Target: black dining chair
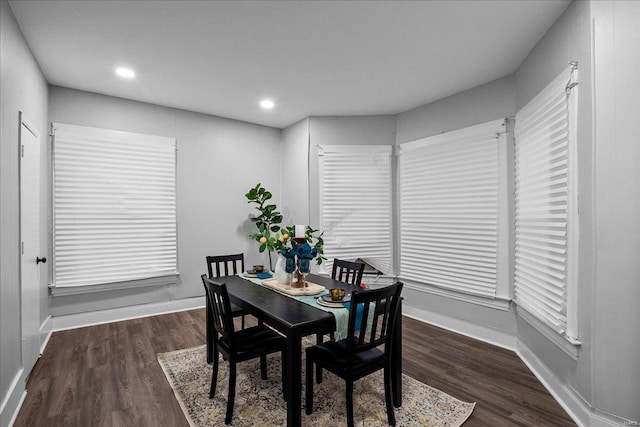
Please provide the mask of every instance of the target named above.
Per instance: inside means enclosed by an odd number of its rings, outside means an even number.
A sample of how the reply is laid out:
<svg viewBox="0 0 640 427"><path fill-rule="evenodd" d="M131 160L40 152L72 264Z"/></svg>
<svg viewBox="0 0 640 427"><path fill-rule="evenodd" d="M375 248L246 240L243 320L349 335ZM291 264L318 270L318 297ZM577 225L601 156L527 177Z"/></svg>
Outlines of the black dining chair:
<svg viewBox="0 0 640 427"><path fill-rule="evenodd" d="M260 367L262 379L267 379L267 355L277 352L281 352L281 364L283 395L286 400L286 339L279 334L263 324L235 331L231 307L226 285L202 275L201 277L206 290L206 296L208 300L208 310L213 320L216 344L214 347L212 376L209 397L213 398L216 390L219 361L219 352L229 362L229 388L225 423L230 425L233 415L236 380L236 367L237 363L260 357Z"/></svg>
<svg viewBox="0 0 640 427"><path fill-rule="evenodd" d="M215 278L223 276L239 274L237 272L244 272L244 256L242 252L239 254L224 255L214 256L206 256L207 269L209 278ZM215 341L212 336L214 332L211 329L212 320L209 316L209 311L207 307L207 324L206 333L207 355L207 363L212 363L213 347L215 345ZM241 326L243 330L245 326L245 317L248 313L232 303L231 308L232 317L241 317Z"/></svg>
<svg viewBox="0 0 640 427"><path fill-rule="evenodd" d="M333 261L332 273L331 277L336 280L353 285L359 286L361 284L365 265L364 263L353 262L336 258Z"/></svg>
<svg viewBox="0 0 640 427"><path fill-rule="evenodd" d="M333 260L332 275L332 279L348 284L357 286L361 285L365 264L357 262L353 262L336 258ZM319 384L322 380L322 369L318 369L316 376L316 380ZM317 334L316 339L317 344L321 344L324 338L321 334ZM335 337L334 332L330 332L330 340L334 341Z"/></svg>
<svg viewBox="0 0 640 427"><path fill-rule="evenodd" d="M353 405L353 382L381 369L384 371L385 400L389 425L395 425L395 418L392 400L391 380L392 342L395 324L400 313L398 311L400 295L403 285L400 281L390 286L378 289L352 292L348 324L348 337L342 340L317 344L306 349L306 413L311 414L313 410L313 374L314 364L319 369L326 369L346 381L346 390L347 423L349 427L354 426Z"/></svg>

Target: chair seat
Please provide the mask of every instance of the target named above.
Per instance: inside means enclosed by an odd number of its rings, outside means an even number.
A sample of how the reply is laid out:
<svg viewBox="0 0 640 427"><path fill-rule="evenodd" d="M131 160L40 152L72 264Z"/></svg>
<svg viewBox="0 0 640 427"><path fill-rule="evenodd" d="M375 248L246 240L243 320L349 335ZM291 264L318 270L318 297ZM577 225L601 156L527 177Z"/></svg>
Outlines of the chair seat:
<svg viewBox="0 0 640 427"><path fill-rule="evenodd" d="M239 330L234 332L233 341L234 339L236 357L239 361L252 359L257 355L273 353L280 351L286 348L286 339L282 336L263 324L256 326ZM219 345L228 352L230 350L229 343L224 337L219 340Z"/></svg>
<svg viewBox="0 0 640 427"><path fill-rule="evenodd" d="M315 362L324 368L338 375L345 374L348 365L355 376L366 375L370 372L369 368L379 365L380 361L384 358L384 354L379 348L374 348L355 354L349 363L347 359L346 344L346 339L338 341L330 341L307 348L307 358L311 357Z"/></svg>

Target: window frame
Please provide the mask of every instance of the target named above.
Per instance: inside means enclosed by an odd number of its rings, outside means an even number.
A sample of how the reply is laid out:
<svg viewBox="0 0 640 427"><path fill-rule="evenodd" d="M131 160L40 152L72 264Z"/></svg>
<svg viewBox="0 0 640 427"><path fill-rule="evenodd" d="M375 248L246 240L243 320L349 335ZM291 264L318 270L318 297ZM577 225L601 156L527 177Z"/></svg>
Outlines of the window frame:
<svg viewBox="0 0 640 427"><path fill-rule="evenodd" d="M581 344L579 337L578 310L578 285L579 241L578 182L577 142L578 110L578 78L577 63L570 63L569 67L565 69L542 90L516 113L516 128L514 134L514 176L517 180L518 150L517 146L520 129L518 123L518 116L546 106L546 99L566 95L567 164L566 181L566 247L565 276L563 289L564 295L564 324L560 329L536 313L533 308L528 309L526 301L520 300L518 290L517 236L514 231L514 300L520 317L534 327L566 353L575 359L577 355L577 349ZM518 209L517 204L514 199L514 217L517 221ZM514 197L518 197L518 185L514 180Z"/></svg>
<svg viewBox="0 0 640 427"><path fill-rule="evenodd" d="M384 276L395 276L393 251L394 247L393 210L392 200L393 196L393 151L391 145L318 145L319 175L319 211L320 229L324 231L325 251L328 261L320 266L324 273L331 274L332 262L333 258L340 258L353 261L359 257L382 272ZM376 247L373 251L368 253L362 249L354 250L342 250L332 251L332 232L334 228L329 225L325 216L325 196L326 186L324 181L327 156L340 156L360 158L364 155L371 156L372 163L384 159L385 163L384 168L380 169L382 173L377 179L386 184L386 204L377 214L387 216L381 220L387 224L378 230L376 234L387 236L384 238L358 240L371 243L386 241L386 245L382 247ZM359 200L360 206L353 208L357 217L357 209L375 210L379 205L373 204L366 197ZM353 179L347 179L342 182L354 182L358 177L354 175ZM351 188L344 191L361 190L363 188ZM379 254L386 251L388 255L386 257ZM367 172L360 169L360 173ZM341 232L346 233L344 227ZM372 168L369 172L377 170Z"/></svg>
<svg viewBox="0 0 640 427"><path fill-rule="evenodd" d="M400 266L399 278L404 281L406 286L412 289L489 307L505 311L509 310L510 290L510 269L509 256L511 244L509 219L510 215L510 199L511 185L508 172L511 164L511 152L508 146L510 135L507 131L507 119L500 119L401 144L398 150L398 191L399 254ZM495 196L496 200L495 209L495 285L492 294L475 293L452 284L444 286L427 282L416 277L408 277L403 275L402 267L403 229L406 225L403 218L403 208L406 204L402 188L403 182L403 153L412 150L429 150L429 146L435 147L440 146L444 150L450 150L448 155L455 155L457 149L454 145L478 142L482 143L495 137ZM493 146L488 146L486 150L494 150Z"/></svg>
<svg viewBox="0 0 640 427"><path fill-rule="evenodd" d="M177 216L177 147L175 138L52 122L51 185L51 224L52 282L49 286L53 295L69 295L127 288L175 284L178 275ZM101 263L93 273L90 262L80 269L76 266L85 262L58 248L66 235L66 246L83 251L94 246L96 259L101 259L101 251L107 251L106 266L113 259L112 270L119 272L117 265L119 254L109 257L107 248L100 249L99 244L107 242L99 236L104 235L114 244L127 248L123 235L131 242L126 258L130 261L138 253L148 254L147 249L157 250L158 258L150 257L150 261L128 262L129 268L127 274L116 274L103 280L99 279ZM90 220L99 226L61 229L62 220L74 227L73 221L83 210L94 215L108 214L111 210L115 232L103 231L99 216ZM131 218L139 220L137 230L141 233L134 242L129 231L124 231L118 225L128 225ZM84 181L78 180L83 168L95 172ZM150 210L141 197L148 197L153 206ZM63 258L71 268L58 266ZM66 173L66 184L56 181ZM68 197L61 193L58 198L58 191L67 191ZM66 213L58 206L65 203ZM103 164L100 159L108 159ZM152 230L150 234L143 230Z"/></svg>

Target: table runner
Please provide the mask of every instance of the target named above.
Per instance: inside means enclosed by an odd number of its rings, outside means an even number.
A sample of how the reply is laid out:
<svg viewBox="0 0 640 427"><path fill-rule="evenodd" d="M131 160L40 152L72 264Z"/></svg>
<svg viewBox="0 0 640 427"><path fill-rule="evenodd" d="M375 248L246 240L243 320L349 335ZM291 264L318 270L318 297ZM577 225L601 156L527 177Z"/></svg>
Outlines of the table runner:
<svg viewBox="0 0 640 427"><path fill-rule="evenodd" d="M239 273L240 277L252 283L294 299L305 303L319 309L332 313L335 317L336 323L335 339L338 340L346 338L348 333L348 325L349 311L345 308L334 308L323 306L317 303L316 299L321 296L330 293L326 289L319 294L314 295L294 296L279 291L273 288L265 286L261 283L261 279L246 277Z"/></svg>

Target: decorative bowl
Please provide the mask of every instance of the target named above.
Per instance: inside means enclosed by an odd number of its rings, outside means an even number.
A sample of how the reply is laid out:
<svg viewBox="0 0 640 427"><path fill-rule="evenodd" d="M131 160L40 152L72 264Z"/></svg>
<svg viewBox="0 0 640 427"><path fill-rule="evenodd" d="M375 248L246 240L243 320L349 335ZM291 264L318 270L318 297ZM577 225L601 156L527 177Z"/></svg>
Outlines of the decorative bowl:
<svg viewBox="0 0 640 427"><path fill-rule="evenodd" d="M331 298L334 301L340 301L344 298L345 294L345 290L342 288L333 288L329 290Z"/></svg>

